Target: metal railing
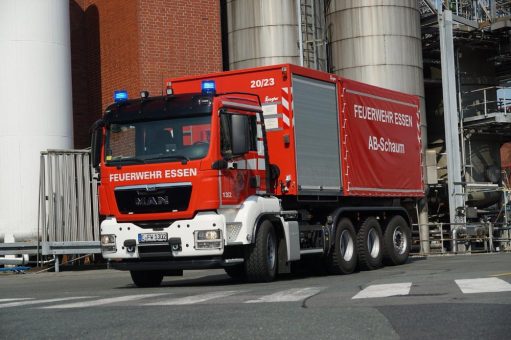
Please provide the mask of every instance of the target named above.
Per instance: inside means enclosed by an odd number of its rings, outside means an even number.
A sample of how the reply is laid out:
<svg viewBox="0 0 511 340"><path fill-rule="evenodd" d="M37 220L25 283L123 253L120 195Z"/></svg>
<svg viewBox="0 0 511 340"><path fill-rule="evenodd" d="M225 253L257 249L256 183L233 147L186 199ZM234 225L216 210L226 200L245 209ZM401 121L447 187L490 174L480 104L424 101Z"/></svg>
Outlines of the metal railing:
<svg viewBox="0 0 511 340"><path fill-rule="evenodd" d="M463 92L462 95L463 102L467 102L467 98L471 103L463 106L463 116L465 117L473 115L486 115L494 113L511 114L511 87L494 86Z"/></svg>
<svg viewBox="0 0 511 340"><path fill-rule="evenodd" d="M99 213L98 208L97 182L90 164L90 150L49 150L41 152L40 161L39 216L39 238L41 245L38 249L42 255L58 255L67 254L72 255L81 254L100 253ZM55 267L58 268L58 261Z"/></svg>

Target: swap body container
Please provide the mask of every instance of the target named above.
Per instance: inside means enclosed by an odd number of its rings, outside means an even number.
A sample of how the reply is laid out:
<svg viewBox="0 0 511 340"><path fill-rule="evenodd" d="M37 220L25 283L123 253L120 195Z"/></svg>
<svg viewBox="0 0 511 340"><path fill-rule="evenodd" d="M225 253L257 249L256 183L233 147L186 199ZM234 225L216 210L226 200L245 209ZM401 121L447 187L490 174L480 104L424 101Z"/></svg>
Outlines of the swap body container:
<svg viewBox="0 0 511 340"><path fill-rule="evenodd" d="M217 94L236 92L258 94L264 113L264 122L268 144L269 162L278 167L278 178L273 189L274 194L281 196L320 196L419 197L424 195L423 185L419 107L420 103L419 97L358 82L334 75L289 64L282 64L206 75L185 77L165 80L165 85L171 87L176 94L200 92L202 80L215 80Z"/></svg>

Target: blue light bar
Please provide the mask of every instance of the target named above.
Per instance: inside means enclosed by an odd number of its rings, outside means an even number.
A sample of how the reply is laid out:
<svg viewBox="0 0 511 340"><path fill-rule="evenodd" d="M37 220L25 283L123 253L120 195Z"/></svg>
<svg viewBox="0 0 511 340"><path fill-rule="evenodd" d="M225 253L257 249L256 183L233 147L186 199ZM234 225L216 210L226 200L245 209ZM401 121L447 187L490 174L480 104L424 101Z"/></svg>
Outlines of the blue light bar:
<svg viewBox="0 0 511 340"><path fill-rule="evenodd" d="M117 90L115 91L114 92L114 102L118 103L119 102L123 102L128 100L128 94L126 90Z"/></svg>
<svg viewBox="0 0 511 340"><path fill-rule="evenodd" d="M207 95L213 94L213 96L216 92L216 85L214 80L203 80L201 85L202 93L202 94Z"/></svg>

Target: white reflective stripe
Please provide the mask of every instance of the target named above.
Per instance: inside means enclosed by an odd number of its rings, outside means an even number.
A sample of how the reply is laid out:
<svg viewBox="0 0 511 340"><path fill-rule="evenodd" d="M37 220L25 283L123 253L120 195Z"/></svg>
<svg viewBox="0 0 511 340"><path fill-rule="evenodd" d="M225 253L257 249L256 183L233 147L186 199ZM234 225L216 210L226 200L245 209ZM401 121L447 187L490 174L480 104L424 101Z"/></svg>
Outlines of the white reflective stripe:
<svg viewBox="0 0 511 340"><path fill-rule="evenodd" d="M236 294L243 291L222 291L220 292L214 292L210 293L191 296L160 301L152 303L144 304L147 306L176 305L186 305L199 303L211 300L225 297Z"/></svg>
<svg viewBox="0 0 511 340"><path fill-rule="evenodd" d="M264 156L265 154L264 148L264 144L263 141L257 141L257 145L258 155L260 156Z"/></svg>
<svg viewBox="0 0 511 340"><path fill-rule="evenodd" d="M412 284L413 283L409 282L407 283L381 284L377 285L371 285L366 288L355 295L352 299L375 298L387 297L394 296L408 295Z"/></svg>
<svg viewBox="0 0 511 340"><path fill-rule="evenodd" d="M247 168L246 161L244 160L240 160L235 162L236 164L236 169L242 170L246 170Z"/></svg>
<svg viewBox="0 0 511 340"><path fill-rule="evenodd" d="M257 159L251 159L247 160L247 169L252 170L257 170Z"/></svg>
<svg viewBox="0 0 511 340"><path fill-rule="evenodd" d="M284 114L283 115L283 122L288 126L290 126L290 120L288 116Z"/></svg>
<svg viewBox="0 0 511 340"><path fill-rule="evenodd" d="M42 307L42 309L58 309L81 308L98 306L115 303L123 302L132 301L164 295L168 295L168 293L159 293L157 294L143 294L123 296L115 297L111 298L107 298L96 300L81 302L65 304L55 305L54 306Z"/></svg>
<svg viewBox="0 0 511 340"><path fill-rule="evenodd" d="M16 307L30 305L47 303L73 300L78 299L93 298L96 296L85 296L83 297L70 297L60 298L46 299L38 300L22 301L14 302L3 304L0 305L0 308Z"/></svg>
<svg viewBox="0 0 511 340"><path fill-rule="evenodd" d="M33 300L35 298L7 298L3 299L0 299L0 303L4 302L17 301L29 300Z"/></svg>
<svg viewBox="0 0 511 340"><path fill-rule="evenodd" d="M366 191L385 192L397 193L401 192L412 193L422 193L422 189L390 189L380 188L362 187L352 187L348 188L351 190Z"/></svg>
<svg viewBox="0 0 511 340"><path fill-rule="evenodd" d="M465 279L455 280L456 283L461 290L464 294L481 293L502 292L507 291L511 291L511 284L501 279L497 278L477 278L475 279Z"/></svg>
<svg viewBox="0 0 511 340"><path fill-rule="evenodd" d="M283 87L282 89L283 93L284 91L287 95L289 92L287 87Z"/></svg>
<svg viewBox="0 0 511 340"><path fill-rule="evenodd" d="M282 100L282 106L287 110L289 110L289 103L286 98L283 97Z"/></svg>
<svg viewBox="0 0 511 340"><path fill-rule="evenodd" d="M257 169L261 170L265 170L266 169L265 160L264 158L260 158L259 160L258 158L258 162Z"/></svg>
<svg viewBox="0 0 511 340"><path fill-rule="evenodd" d="M290 289L274 293L275 294L266 295L254 300L249 300L244 303L251 303L274 302L287 302L300 301L317 294L325 288L321 287L307 287L305 288L298 288Z"/></svg>

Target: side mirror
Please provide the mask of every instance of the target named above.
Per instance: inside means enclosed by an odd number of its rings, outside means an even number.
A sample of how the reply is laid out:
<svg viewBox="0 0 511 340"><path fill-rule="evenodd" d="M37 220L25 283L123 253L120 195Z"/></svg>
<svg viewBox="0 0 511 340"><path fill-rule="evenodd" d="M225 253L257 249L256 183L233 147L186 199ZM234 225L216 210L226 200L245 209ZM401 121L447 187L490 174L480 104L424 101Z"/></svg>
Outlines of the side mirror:
<svg viewBox="0 0 511 340"><path fill-rule="evenodd" d="M104 126L104 122L101 118L100 120L96 121L91 128L92 132L91 147L91 162L93 167L97 169L100 163L101 155L101 149L103 141L103 132L102 127Z"/></svg>
<svg viewBox="0 0 511 340"><path fill-rule="evenodd" d="M231 116L232 146L232 154L236 156L246 154L249 150L249 125L248 116L235 114Z"/></svg>

